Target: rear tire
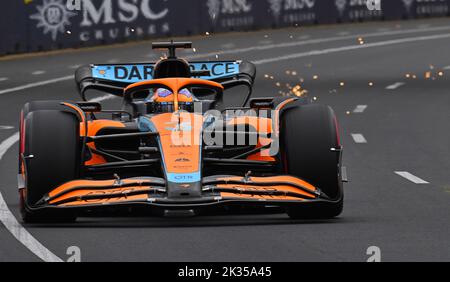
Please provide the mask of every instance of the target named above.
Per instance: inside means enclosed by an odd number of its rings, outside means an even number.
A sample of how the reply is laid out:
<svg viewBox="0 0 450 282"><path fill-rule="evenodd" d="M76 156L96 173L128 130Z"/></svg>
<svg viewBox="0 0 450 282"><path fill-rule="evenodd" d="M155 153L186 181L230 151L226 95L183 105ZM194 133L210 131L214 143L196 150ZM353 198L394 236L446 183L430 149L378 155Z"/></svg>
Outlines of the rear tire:
<svg viewBox="0 0 450 282"><path fill-rule="evenodd" d="M75 216L59 210L54 212L41 212L33 208L47 193L64 183L79 178L80 155L79 119L72 113L63 111L35 109L35 111L30 112L25 116L24 123L25 134L23 138L25 143L24 156L32 156L25 159L25 188L21 194L22 217L25 222L70 221L75 220Z"/></svg>
<svg viewBox="0 0 450 282"><path fill-rule="evenodd" d="M339 139L334 112L330 107L316 104L309 104L294 107L287 109L282 115L280 136L281 140L281 160L282 158L285 173L298 177L316 186L330 198L331 202L304 204L290 207L286 210L290 217L296 219L316 219L331 218L339 215L343 209L343 194L342 181L340 177L340 158L338 152L334 152L330 149L340 147Z"/></svg>

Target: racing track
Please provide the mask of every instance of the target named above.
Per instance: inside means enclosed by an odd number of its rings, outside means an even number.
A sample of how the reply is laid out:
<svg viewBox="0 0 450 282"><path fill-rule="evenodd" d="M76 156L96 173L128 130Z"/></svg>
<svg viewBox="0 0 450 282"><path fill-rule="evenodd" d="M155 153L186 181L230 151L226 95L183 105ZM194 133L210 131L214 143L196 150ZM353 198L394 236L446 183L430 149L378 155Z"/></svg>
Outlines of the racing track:
<svg viewBox="0 0 450 282"><path fill-rule="evenodd" d="M82 261L114 260L118 261L365 261L368 257L366 251L369 246L379 246L383 261L413 260L450 260L450 50L450 19L313 27L192 38L198 51L192 55L207 54L212 58L221 50L219 58L242 58L258 63L258 76L255 89L256 96L270 96L286 90L285 83L296 85L302 77L309 96L334 107L340 122L342 141L345 147L344 160L351 182L345 185L346 199L344 212L338 219L315 222L291 221L284 215L257 215L181 218L116 218L110 219L82 218L74 225L24 225L30 236L8 216L7 208L19 219L18 198L16 186L17 148L10 145L17 140L18 116L21 107L26 101L44 99L76 99L73 81L66 78L72 73L74 65L99 62L151 60L149 42L0 60L0 191L8 207L0 205L0 218L28 248L17 239L0 223L0 261L40 261L36 253L51 251L57 258L50 256L45 260L67 260L66 250L70 246L79 246ZM434 78L424 78L428 70ZM106 100L106 105L112 105L115 100ZM360 33L364 43L359 44ZM262 48L249 48L258 45Z"/></svg>

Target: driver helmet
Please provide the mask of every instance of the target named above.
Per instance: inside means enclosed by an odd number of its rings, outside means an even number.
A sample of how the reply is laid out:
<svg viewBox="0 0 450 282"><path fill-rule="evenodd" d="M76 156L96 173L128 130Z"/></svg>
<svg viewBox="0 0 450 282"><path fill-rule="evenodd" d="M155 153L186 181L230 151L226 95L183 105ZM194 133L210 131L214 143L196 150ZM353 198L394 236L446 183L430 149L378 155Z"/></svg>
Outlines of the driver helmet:
<svg viewBox="0 0 450 282"><path fill-rule="evenodd" d="M176 110L184 110L189 112L193 111L193 101L194 101L192 93L186 88L181 89L178 93L178 109L174 109L174 102L175 98L173 93L171 90L163 88L158 88L155 92L152 98L152 101L154 105L154 112L163 113L169 112L173 112Z"/></svg>

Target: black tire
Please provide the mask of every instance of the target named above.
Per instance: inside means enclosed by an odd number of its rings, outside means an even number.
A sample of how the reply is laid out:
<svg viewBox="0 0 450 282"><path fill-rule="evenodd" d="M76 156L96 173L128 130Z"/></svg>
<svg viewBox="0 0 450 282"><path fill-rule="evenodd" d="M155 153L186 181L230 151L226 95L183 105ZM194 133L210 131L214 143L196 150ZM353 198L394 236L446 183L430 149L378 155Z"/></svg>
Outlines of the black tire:
<svg viewBox="0 0 450 282"><path fill-rule="evenodd" d="M33 101L29 102L24 105L22 110L24 117L25 119L28 113L40 110L67 110L68 108L61 103L64 101L50 100L41 100L37 101Z"/></svg>
<svg viewBox="0 0 450 282"><path fill-rule="evenodd" d="M80 156L79 121L76 115L69 112L54 110L36 110L28 113L24 120L25 134L24 138L25 144L24 156L33 156L25 160L25 190L22 196L22 212L23 220L27 222L54 221L71 221L75 219L74 215L63 213L58 211L53 214L47 212L43 213L33 209L33 206L49 192L60 185L68 181L79 178Z"/></svg>
<svg viewBox="0 0 450 282"><path fill-rule="evenodd" d="M334 112L330 107L316 104L309 104L292 107L283 112L281 118L280 138L281 146L281 156L285 173L298 177L314 185L323 191L332 201L328 203L314 203L306 205L288 207L287 212L290 217L296 219L331 218L337 216L342 212L343 206L343 190L342 181L340 177L340 158L338 153L330 149L340 147Z"/></svg>
<svg viewBox="0 0 450 282"><path fill-rule="evenodd" d="M19 144L22 144L22 125L23 121L27 116L30 113L34 111L43 110L63 110L68 107L66 107L62 105L62 101L48 100L42 100L38 101L34 101L28 102L23 106L21 114L21 119L20 130L21 132L20 137ZM22 169L20 155L19 156L19 173L22 173Z"/></svg>

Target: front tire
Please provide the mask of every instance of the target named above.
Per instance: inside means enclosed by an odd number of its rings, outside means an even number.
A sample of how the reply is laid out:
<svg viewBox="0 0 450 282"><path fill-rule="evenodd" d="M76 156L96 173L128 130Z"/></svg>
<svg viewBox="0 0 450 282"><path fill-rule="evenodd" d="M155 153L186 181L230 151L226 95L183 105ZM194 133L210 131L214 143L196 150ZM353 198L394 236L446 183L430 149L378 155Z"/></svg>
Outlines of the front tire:
<svg viewBox="0 0 450 282"><path fill-rule="evenodd" d="M333 111L330 107L317 104L310 104L306 105L298 105L288 109L282 114L280 136L281 140L281 158L283 162L284 172L304 180L316 186L330 198L330 202L303 204L287 208L287 212L290 217L296 219L316 219L331 218L339 215L343 209L343 194L342 181L340 175L341 164L340 163L340 153L332 150L332 148L339 149L340 145L335 115Z"/></svg>
<svg viewBox="0 0 450 282"><path fill-rule="evenodd" d="M79 178L80 158L80 150L79 121L76 115L70 112L54 110L44 110L40 109L28 113L24 119L24 130L23 134L24 142L24 149L22 162L24 163L25 187L21 192L22 219L26 222L65 221L73 221L76 216L59 211L43 213L33 207L49 192L65 182Z"/></svg>

